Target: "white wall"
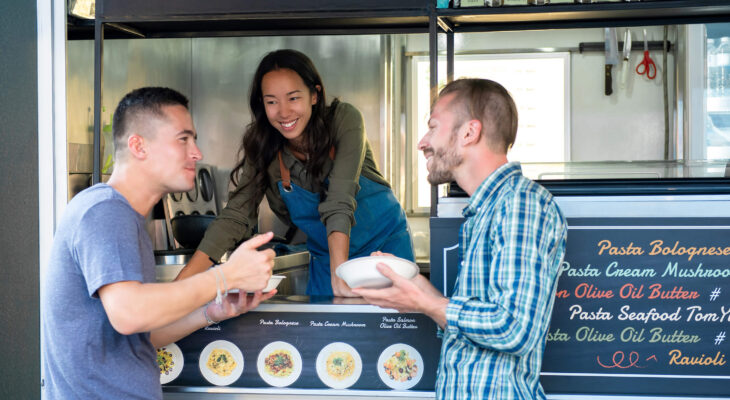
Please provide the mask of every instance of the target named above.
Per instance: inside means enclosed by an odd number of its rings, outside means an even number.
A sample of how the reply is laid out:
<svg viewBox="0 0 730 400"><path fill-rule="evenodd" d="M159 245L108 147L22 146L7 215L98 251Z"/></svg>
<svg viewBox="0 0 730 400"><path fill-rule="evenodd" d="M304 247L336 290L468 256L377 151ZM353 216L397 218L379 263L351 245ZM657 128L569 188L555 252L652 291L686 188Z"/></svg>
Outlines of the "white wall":
<svg viewBox="0 0 730 400"><path fill-rule="evenodd" d="M558 30L455 34L455 52L492 51L502 49L509 51L554 48L558 50L573 49L571 57L571 149L572 161L641 160L663 160L664 142L664 106L662 82L662 56L660 51L650 51L651 56L659 69L656 79L649 80L632 72L628 77L625 90L619 90L617 82L618 74L614 73L614 93L610 96L604 95L604 71L605 57L603 51L579 53L577 49L581 42L604 42L604 30L597 29L570 29ZM631 60L633 70L643 55L642 27L631 27L633 40ZM428 37L424 35L408 35L407 52L424 52L428 50ZM674 93L674 55L668 53L668 74L670 115L673 115ZM663 39L663 27L647 27L648 40L657 41ZM439 49L445 53L445 35L440 35ZM675 28L670 28L669 39L672 43L676 42ZM624 28L618 28L620 42Z"/></svg>

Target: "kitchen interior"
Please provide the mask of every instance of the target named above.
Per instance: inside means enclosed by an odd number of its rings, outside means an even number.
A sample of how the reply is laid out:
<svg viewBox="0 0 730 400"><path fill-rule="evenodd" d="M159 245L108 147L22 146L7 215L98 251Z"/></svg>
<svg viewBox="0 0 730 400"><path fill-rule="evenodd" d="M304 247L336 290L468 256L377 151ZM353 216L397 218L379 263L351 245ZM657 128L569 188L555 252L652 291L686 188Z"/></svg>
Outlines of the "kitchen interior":
<svg viewBox="0 0 730 400"><path fill-rule="evenodd" d="M517 142L508 157L521 162L526 175L548 186L582 181L587 186L610 182L687 182L728 176L730 153L730 35L730 23L684 25L629 26L453 33L454 77L480 77L498 80L514 95L520 116ZM176 216L214 215L226 205L230 173L237 159L243 129L250 121L247 98L253 73L263 55L275 49L292 48L307 54L318 68L331 101L335 97L355 105L363 114L368 137L380 168L406 211L421 274L430 275L433 261L432 217L458 217L467 200L459 188L449 184L433 189L426 181L425 163L415 146L425 130L430 105L429 34L393 34L162 38L146 39L104 39L100 161L102 181L113 170L110 123L114 106L125 93L140 86L169 86L188 96L203 158L196 189L189 193L168 195L148 218L158 260L158 280L171 280L193 251L196 242L183 241L173 226ZM92 182L94 122L94 40L79 39L67 41L67 131L69 199ZM275 231L277 255L275 273L287 276L280 285L278 298L302 298L306 286L308 257L301 232L291 232L263 203L260 207L259 232ZM439 85L447 81L446 35L439 35ZM635 68L644 57L645 45L656 67L656 77L638 74ZM166 398L185 398L183 390L166 392ZM610 81L605 77L609 68L613 71Z"/></svg>
<svg viewBox="0 0 730 400"><path fill-rule="evenodd" d="M606 30L599 28L455 34L456 76L479 76L501 81L515 96L521 118L518 139L509 159L520 161L529 178L540 180L725 177L726 162L730 155L730 107L722 93L730 90L730 28L723 24L666 27L669 51L651 50L657 69L654 80L633 71L642 54L644 36L658 47L666 34L663 26L615 28L622 47L629 31L633 50L628 54L631 67L615 66L612 95L606 95L604 75ZM106 40L104 53L102 127L102 176L108 177L113 167L111 141L111 112L122 95L139 86L154 85L173 87L188 96L204 164L214 183L213 207L200 213L214 213L224 207L229 188L229 174L237 159L243 127L251 121L246 100L255 66L267 51L284 48L298 49L311 57L325 82L329 97L352 103L362 112L375 157L407 213L419 266L428 274L430 187L425 181L424 162L415 145L425 131L428 109L428 34L366 35L137 39ZM69 198L90 183L92 170L94 42L90 40L69 40L67 63ZM159 251L184 248L171 239L170 217L158 211L156 225L150 228ZM283 242L287 229L263 203L260 212L259 231L273 230ZM688 84L687 70L702 74L701 87ZM688 57L687 47L703 47L702 58ZM686 120L704 119L702 126L689 126ZM445 61L442 55L441 69L440 83L445 81ZM304 242L302 234L294 235L292 245ZM174 198L194 204L189 195ZM440 194L448 197L448 186ZM447 198L440 206L449 208Z"/></svg>

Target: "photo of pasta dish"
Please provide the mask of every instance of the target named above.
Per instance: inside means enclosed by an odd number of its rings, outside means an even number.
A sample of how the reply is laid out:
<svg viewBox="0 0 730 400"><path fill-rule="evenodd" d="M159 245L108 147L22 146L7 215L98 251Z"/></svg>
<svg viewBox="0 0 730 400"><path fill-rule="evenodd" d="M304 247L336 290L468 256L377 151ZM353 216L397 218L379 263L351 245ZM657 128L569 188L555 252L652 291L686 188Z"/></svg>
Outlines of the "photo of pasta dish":
<svg viewBox="0 0 730 400"><path fill-rule="evenodd" d="M276 377L285 377L290 376L294 369L294 365L291 353L287 350L279 349L270 353L265 359L264 363L266 372L270 375Z"/></svg>
<svg viewBox="0 0 730 400"><path fill-rule="evenodd" d="M172 353L168 351L166 347L161 348L157 349L157 362L160 372L160 374L169 375L173 368L175 364Z"/></svg>
<svg viewBox="0 0 730 400"><path fill-rule="evenodd" d="M351 376L355 369L355 362L353 357L349 352L343 351L333 351L328 357L326 361L326 371L329 376L337 380L343 380Z"/></svg>
<svg viewBox="0 0 730 400"><path fill-rule="evenodd" d="M385 372L389 378L398 382L406 382L416 377L418 373L418 366L415 359L409 357L408 352L402 349L395 352L391 357L387 359L383 365Z"/></svg>
<svg viewBox="0 0 730 400"><path fill-rule="evenodd" d="M211 351L206 364L209 369L217 375L225 377L230 375L236 367L236 362L231 354L228 350L215 348Z"/></svg>

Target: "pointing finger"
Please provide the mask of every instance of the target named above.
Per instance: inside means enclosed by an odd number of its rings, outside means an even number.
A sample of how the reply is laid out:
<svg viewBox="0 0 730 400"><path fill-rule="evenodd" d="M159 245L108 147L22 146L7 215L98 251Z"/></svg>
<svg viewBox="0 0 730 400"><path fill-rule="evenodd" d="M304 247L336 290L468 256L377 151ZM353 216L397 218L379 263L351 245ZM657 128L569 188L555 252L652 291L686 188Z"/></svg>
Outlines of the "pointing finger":
<svg viewBox="0 0 730 400"><path fill-rule="evenodd" d="M244 242L241 246L248 249L256 249L270 241L273 237L273 232L269 232L255 236L248 240Z"/></svg>

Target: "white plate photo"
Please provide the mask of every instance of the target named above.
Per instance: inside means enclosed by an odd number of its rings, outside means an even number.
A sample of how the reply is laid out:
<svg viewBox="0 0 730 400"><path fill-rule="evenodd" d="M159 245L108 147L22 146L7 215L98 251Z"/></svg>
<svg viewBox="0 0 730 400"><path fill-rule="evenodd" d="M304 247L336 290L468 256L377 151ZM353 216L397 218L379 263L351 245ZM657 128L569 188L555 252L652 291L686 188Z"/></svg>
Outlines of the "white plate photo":
<svg viewBox="0 0 730 400"><path fill-rule="evenodd" d="M243 355L238 347L231 342L223 340L217 340L208 344L201 352L199 362L199 368L204 378L209 382L215 385L224 386L230 385L240 377L243 371L244 363Z"/></svg>
<svg viewBox="0 0 730 400"><path fill-rule="evenodd" d="M383 263L387 265L395 272L407 279L411 279L418 274L419 270L418 266L414 262L401 258L393 256L369 256L365 257L355 258L342 263L336 270L336 275L342 279L352 288L384 288L391 285L392 281L380 273L375 266L379 263Z"/></svg>
<svg viewBox="0 0 730 400"><path fill-rule="evenodd" d="M416 349L409 345L401 343L396 343L386 348L381 354L378 360L377 366L380 379L388 386L393 389L400 390L406 390L411 388L419 382L423 374L424 369L423 360L420 354Z"/></svg>
<svg viewBox="0 0 730 400"><path fill-rule="evenodd" d="M360 376L362 371L362 363L360 355L353 347L346 343L340 342L335 342L327 345L320 351L316 360L316 371L321 381L326 385L334 389L344 389L349 387L356 383Z"/></svg>
<svg viewBox="0 0 730 400"><path fill-rule="evenodd" d="M257 370L262 379L268 384L275 387L285 387L290 385L298 379L302 371L302 359L298 350L289 343L281 341L275 341L267 345L260 351L257 361Z"/></svg>
<svg viewBox="0 0 730 400"><path fill-rule="evenodd" d="M184 358L181 349L174 343L161 347L157 349L157 362L160 372L160 384L165 384L170 382L177 378L183 369L184 363Z"/></svg>

